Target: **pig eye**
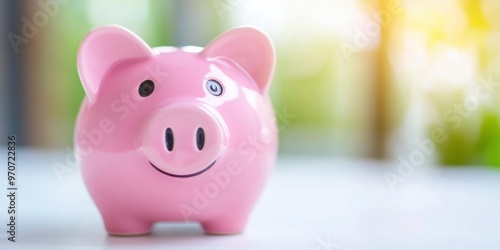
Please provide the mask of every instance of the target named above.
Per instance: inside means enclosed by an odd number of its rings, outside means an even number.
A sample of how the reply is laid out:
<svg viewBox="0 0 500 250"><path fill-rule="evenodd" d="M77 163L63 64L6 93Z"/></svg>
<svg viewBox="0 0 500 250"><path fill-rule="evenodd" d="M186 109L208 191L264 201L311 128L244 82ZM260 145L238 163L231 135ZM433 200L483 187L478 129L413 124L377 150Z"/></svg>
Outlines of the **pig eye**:
<svg viewBox="0 0 500 250"><path fill-rule="evenodd" d="M154 90L155 86L153 81L149 80L145 80L140 84L139 89L138 91L140 96L145 97L151 95Z"/></svg>
<svg viewBox="0 0 500 250"><path fill-rule="evenodd" d="M222 94L223 90L223 89L220 83L214 80L209 80L206 84L207 89L212 95L216 96L220 96Z"/></svg>

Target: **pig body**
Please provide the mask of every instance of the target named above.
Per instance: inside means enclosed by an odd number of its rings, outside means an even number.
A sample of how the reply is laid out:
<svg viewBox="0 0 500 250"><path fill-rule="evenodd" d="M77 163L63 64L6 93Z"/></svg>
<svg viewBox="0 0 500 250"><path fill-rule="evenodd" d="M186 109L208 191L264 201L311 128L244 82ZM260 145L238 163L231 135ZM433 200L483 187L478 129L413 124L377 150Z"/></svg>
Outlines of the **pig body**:
<svg viewBox="0 0 500 250"><path fill-rule="evenodd" d="M166 221L198 221L207 233L224 234L243 232L251 210L257 201L274 164L277 150L277 132L273 110L267 93L274 69L274 50L267 36L256 29L248 27L235 29L221 35L203 49L194 47L174 48L169 47L151 48L129 30L116 26L105 26L94 30L84 39L78 54L78 68L81 80L87 95L80 110L75 131L75 147L85 184L101 214L107 231L111 234L130 235L148 233L155 222Z"/></svg>

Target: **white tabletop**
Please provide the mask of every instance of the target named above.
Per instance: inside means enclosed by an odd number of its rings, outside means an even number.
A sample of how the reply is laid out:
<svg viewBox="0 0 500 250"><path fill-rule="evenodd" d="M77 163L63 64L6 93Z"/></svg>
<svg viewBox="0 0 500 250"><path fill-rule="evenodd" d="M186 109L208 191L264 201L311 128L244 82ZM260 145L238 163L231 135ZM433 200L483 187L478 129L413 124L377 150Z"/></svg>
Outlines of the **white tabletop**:
<svg viewBox="0 0 500 250"><path fill-rule="evenodd" d="M52 165L56 162L65 163L66 152L22 150L18 152L17 185L19 189L17 205L18 213L16 243L6 241L7 207L6 159L3 152L1 160L4 167L0 168L0 185L3 189L0 210L0 249L105 249L109 248L124 249L318 249L326 250L347 249L500 249L500 171L484 167L440 168L430 167L420 167L392 192L384 177L384 171L395 168L398 164L356 160L345 160L321 158L301 158L281 157L264 193L253 213L245 233L231 236L215 236L205 235L199 225L186 223L158 223L150 235L136 237L118 237L108 236L103 227L99 213L87 193L77 169L72 168L58 176Z"/></svg>

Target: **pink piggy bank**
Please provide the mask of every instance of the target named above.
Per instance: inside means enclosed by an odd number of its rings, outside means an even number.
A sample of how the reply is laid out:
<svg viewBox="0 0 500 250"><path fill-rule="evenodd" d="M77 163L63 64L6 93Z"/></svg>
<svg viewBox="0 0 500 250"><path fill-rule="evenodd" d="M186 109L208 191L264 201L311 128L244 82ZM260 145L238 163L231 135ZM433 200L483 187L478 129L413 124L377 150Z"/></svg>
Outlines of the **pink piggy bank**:
<svg viewBox="0 0 500 250"><path fill-rule="evenodd" d="M91 31L83 41L78 52L78 71L86 94L76 123L75 150L86 186L102 216L107 232L114 235L131 235L148 233L156 221L192 221L201 223L205 233L232 234L243 232L252 209L259 197L274 165L277 151L277 132L273 110L267 94L274 70L275 58L274 48L269 38L259 30L251 27L236 28L219 36L204 48L192 47L175 48L171 47L150 48L145 42L127 29L117 26L104 26Z"/></svg>

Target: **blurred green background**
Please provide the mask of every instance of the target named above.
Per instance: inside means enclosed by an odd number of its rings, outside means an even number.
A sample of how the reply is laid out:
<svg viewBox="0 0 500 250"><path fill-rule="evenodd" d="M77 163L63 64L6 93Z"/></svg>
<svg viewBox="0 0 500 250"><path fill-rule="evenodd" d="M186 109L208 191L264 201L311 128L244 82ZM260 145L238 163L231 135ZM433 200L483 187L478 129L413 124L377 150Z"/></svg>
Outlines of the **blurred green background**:
<svg viewBox="0 0 500 250"><path fill-rule="evenodd" d="M64 0L10 1L4 0L0 4L0 34L0 78L2 89L0 96L0 139L14 132L24 146L55 149L71 148L74 122L84 94L76 70L76 51L84 36L94 27L106 24L118 24L133 30L151 46L177 46L192 45L203 46L220 33L241 25L256 25L268 33L275 43L278 57L275 78L270 92L276 112L288 119L280 119L280 154L385 159L411 158L412 152L421 151L428 162L449 165L477 165L500 166L500 1L492 0L405 1L391 0L311 0L307 1L263 0L218 0L196 1L124 0L86 1ZM434 140L432 151L423 149L420 142L429 139Z"/></svg>

